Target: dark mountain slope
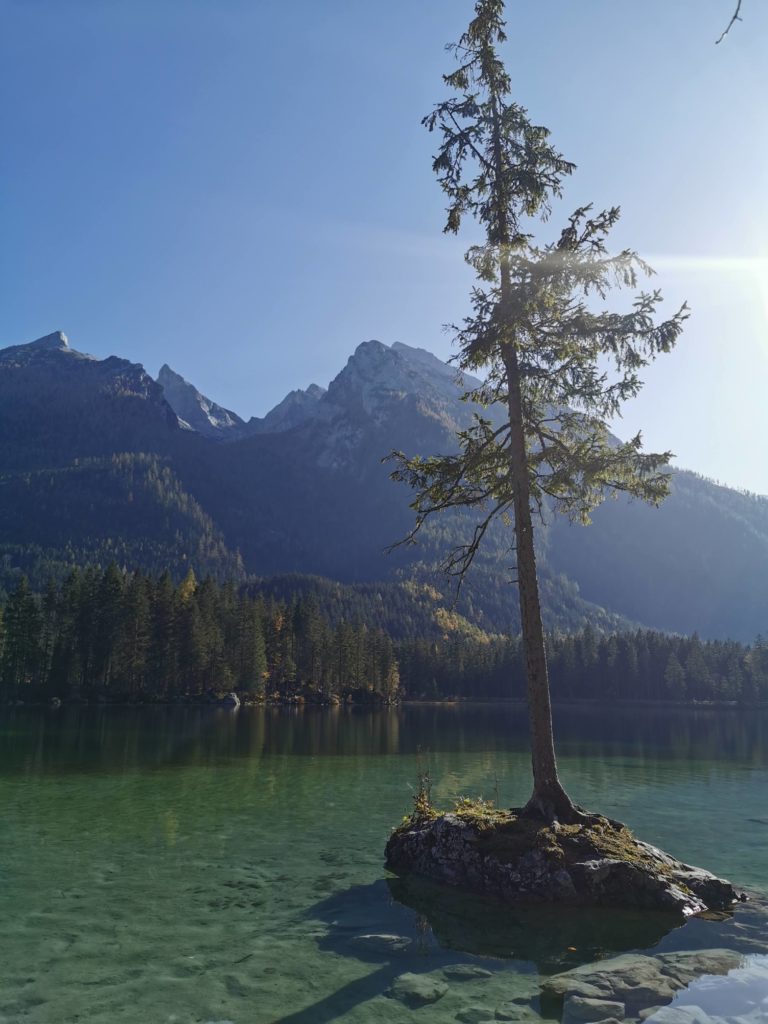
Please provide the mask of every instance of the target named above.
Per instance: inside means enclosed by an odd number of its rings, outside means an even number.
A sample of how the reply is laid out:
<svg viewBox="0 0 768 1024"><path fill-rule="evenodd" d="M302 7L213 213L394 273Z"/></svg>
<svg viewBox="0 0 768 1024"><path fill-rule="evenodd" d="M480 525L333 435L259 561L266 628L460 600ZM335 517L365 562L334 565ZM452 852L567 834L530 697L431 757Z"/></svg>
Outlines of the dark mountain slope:
<svg viewBox="0 0 768 1024"><path fill-rule="evenodd" d="M171 464L173 454L202 444L198 435L181 429L158 384L139 365L114 357L99 361L70 349L65 336L57 333L25 346L0 350L0 588L9 586L22 570L40 587L50 575L59 578L75 565L104 564L113 559L124 566L183 575L191 563L198 572L243 579L245 573L238 555L229 549L219 529L182 485Z"/></svg>
<svg viewBox="0 0 768 1024"><path fill-rule="evenodd" d="M64 334L55 333L28 345L0 350L0 470L24 470L64 465L76 458L108 455L118 451L167 451L180 429L177 418L164 399L161 387L139 365L113 356L100 361L70 349Z"/></svg>
<svg viewBox="0 0 768 1024"><path fill-rule="evenodd" d="M104 565L113 560L129 569L139 567L158 575L167 570L180 579L192 565L198 574L242 580L246 577L240 557L228 549L221 532L182 486L167 461L150 454L121 453L106 457L79 459L76 465L0 475L0 589L11 586L14 577L24 571L41 588L50 577L60 579L75 566Z"/></svg>
<svg viewBox="0 0 768 1024"><path fill-rule="evenodd" d="M673 474L672 493L658 510L638 502L607 502L596 511L590 528L571 527L563 521L555 522L549 536L549 559L570 577L579 582L583 597L653 627L687 633L697 631L707 637L727 636L750 642L758 632L768 633L768 499L731 490L689 472L678 471Z"/></svg>

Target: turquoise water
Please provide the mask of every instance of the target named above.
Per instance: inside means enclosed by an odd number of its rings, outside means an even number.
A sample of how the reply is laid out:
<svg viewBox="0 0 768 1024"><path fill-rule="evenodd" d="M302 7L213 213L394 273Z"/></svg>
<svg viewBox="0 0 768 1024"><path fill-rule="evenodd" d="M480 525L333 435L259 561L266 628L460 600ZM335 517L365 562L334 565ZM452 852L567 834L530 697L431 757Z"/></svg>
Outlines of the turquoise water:
<svg viewBox="0 0 768 1024"><path fill-rule="evenodd" d="M437 802L479 793L508 805L524 800L530 785L523 710L512 706L414 707L387 710L165 709L5 710L0 723L0 1024L136 1024L381 1022L478 1020L514 999L529 1000L534 1020L540 976L623 951L720 947L740 948L739 915L756 915L760 900L739 911L736 921L695 921L682 927L651 914L478 909L459 896L399 882L383 870L382 851L389 829L408 811L420 764L430 768ZM646 840L730 878L738 885L768 895L768 714L627 709L611 713L563 707L556 716L563 777L576 800L627 822ZM458 964L481 966L491 975L451 982L441 1001L414 1011L385 993L405 971L445 979L444 968ZM394 935L403 940L395 950L368 934ZM761 952L752 929L748 952Z"/></svg>

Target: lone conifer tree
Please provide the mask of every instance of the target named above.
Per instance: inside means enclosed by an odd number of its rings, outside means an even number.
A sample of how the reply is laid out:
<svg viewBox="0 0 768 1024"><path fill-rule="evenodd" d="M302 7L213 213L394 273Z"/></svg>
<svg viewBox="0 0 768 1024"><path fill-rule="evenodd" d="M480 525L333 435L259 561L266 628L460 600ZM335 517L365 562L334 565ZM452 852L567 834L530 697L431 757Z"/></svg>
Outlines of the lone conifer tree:
<svg viewBox="0 0 768 1024"><path fill-rule="evenodd" d="M463 579L491 522L499 516L514 524L517 578L526 669L534 787L526 813L571 822L581 816L558 780L534 544L533 511L547 504L584 523L608 490L621 491L657 504L668 493L670 453L645 454L639 434L627 443L616 443L605 424L641 386L637 372L659 353L672 349L687 314L684 307L668 320L656 321L660 292L639 292L626 313L598 309L612 286L636 288L639 277L653 272L632 250L608 253L607 236L620 215L617 207L593 215L589 206L575 210L557 241L539 246L528 232L534 216L545 220L566 176L575 168L550 145L547 129L531 123L526 110L510 99L511 82L496 48L505 41L504 0L476 0L474 18L458 43L450 46L459 66L443 80L457 94L439 104L423 123L442 136L433 167L448 201L446 231L456 233L467 214L481 224L486 241L469 249L466 258L478 276L471 295L471 315L455 330L460 368L482 372L485 382L466 397L487 407L495 402L506 411L500 428L479 414L471 427L458 435L460 453L422 458L395 453L394 477L414 487L416 520L410 541L429 517L445 509L475 508L481 515L468 542L451 553L444 568Z"/></svg>

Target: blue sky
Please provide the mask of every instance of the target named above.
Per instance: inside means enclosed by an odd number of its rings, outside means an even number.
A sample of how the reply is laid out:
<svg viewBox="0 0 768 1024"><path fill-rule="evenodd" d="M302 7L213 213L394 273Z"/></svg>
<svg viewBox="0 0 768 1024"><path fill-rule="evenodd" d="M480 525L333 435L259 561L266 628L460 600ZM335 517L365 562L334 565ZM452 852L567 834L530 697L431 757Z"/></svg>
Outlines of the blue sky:
<svg viewBox="0 0 768 1024"><path fill-rule="evenodd" d="M19 343L62 328L74 346L101 356L116 353L144 363L153 374L166 361L216 400L245 416L264 413L293 387L329 382L358 343L369 338L422 345L447 358L451 344L440 325L465 313L470 280L461 256L471 234L458 241L441 236L443 201L429 166L434 142L419 120L444 93L439 75L451 66L442 46L459 35L472 12L469 0L148 0L0 0L0 138L0 345ZM615 243L634 247L655 264L669 307L687 297L694 312L679 348L647 373L647 386L617 428L624 436L642 427L649 447L675 450L678 463L733 485L768 494L768 131L768 8L757 0L744 0L744 20L719 47L713 42L732 14L733 0L523 0L508 5L510 43L506 48L516 95L579 168L568 187L566 206L620 204L624 212Z"/></svg>

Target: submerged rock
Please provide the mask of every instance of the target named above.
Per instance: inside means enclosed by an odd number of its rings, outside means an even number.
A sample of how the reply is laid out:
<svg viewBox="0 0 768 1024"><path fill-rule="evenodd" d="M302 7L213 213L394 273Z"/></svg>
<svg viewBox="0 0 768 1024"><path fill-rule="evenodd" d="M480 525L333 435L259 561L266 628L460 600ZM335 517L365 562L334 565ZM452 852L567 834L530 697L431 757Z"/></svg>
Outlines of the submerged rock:
<svg viewBox="0 0 768 1024"><path fill-rule="evenodd" d="M677 995L670 1006L662 1008L646 1019L655 1024L695 1024L698 1020L705 1024L762 1024L768 1019L768 955L751 955L746 958L742 966L730 971L724 976L706 974L696 979Z"/></svg>
<svg viewBox="0 0 768 1024"><path fill-rule="evenodd" d="M471 1006L462 1010L457 1014L455 1020L461 1024L489 1024L496 1019L493 1010L485 1006Z"/></svg>
<svg viewBox="0 0 768 1024"><path fill-rule="evenodd" d="M529 1024L529 1022L537 1022L541 1021L540 1015L528 1004L523 1004L512 1001L504 1004L496 1008L495 1013L495 1021L520 1022L520 1024Z"/></svg>
<svg viewBox="0 0 768 1024"><path fill-rule="evenodd" d="M395 979L389 991L389 995L411 1007L426 1005L437 1001L444 996L448 989L448 985L435 976L406 973Z"/></svg>
<svg viewBox="0 0 768 1024"><path fill-rule="evenodd" d="M573 995L568 998L564 1005L563 1024L592 1024L612 1018L622 1020L625 1016L625 1003L616 1001L599 999L583 996Z"/></svg>
<svg viewBox="0 0 768 1024"><path fill-rule="evenodd" d="M654 1024L720 1024L722 1018L713 1018L700 1007L692 1004L680 1007L665 1007L660 1010L652 1017L647 1019Z"/></svg>
<svg viewBox="0 0 768 1024"><path fill-rule="evenodd" d="M449 813L414 816L393 832L386 849L387 867L398 873L413 873L468 890L486 893L507 902L555 902L578 905L641 907L689 916L710 909L721 909L735 903L737 895L731 884L701 869L694 868L637 839L624 825L595 816L586 824L570 825L548 824L484 806Z"/></svg>
<svg viewBox="0 0 768 1024"><path fill-rule="evenodd" d="M388 934L365 934L354 937L353 941L356 946L369 952L384 955L403 953L411 944L412 940L408 937Z"/></svg>
<svg viewBox="0 0 768 1024"><path fill-rule="evenodd" d="M460 981L469 981L481 979L487 979L493 976L492 972L479 966L470 964L455 964L444 968L443 973L449 980Z"/></svg>
<svg viewBox="0 0 768 1024"><path fill-rule="evenodd" d="M740 966L744 958L738 953L724 948L669 953L652 956L641 954L628 954L581 966L544 980L542 984L542 1003L557 1003L564 999L564 1017L571 1021L601 1020L609 1016L650 1018L649 1010L671 1002L677 994L703 975L723 975ZM602 1017L577 1017L581 1007L586 1011L595 1004L622 1004L622 1014L605 1012Z"/></svg>

